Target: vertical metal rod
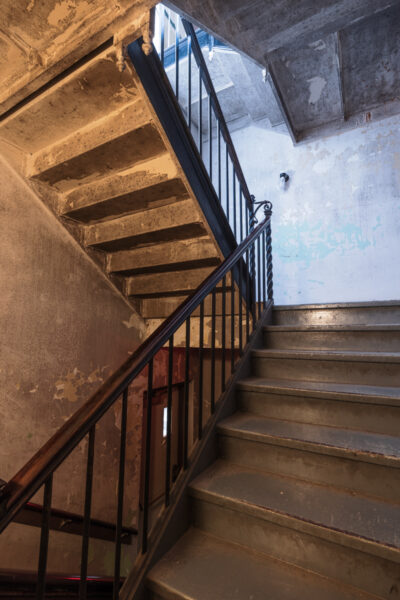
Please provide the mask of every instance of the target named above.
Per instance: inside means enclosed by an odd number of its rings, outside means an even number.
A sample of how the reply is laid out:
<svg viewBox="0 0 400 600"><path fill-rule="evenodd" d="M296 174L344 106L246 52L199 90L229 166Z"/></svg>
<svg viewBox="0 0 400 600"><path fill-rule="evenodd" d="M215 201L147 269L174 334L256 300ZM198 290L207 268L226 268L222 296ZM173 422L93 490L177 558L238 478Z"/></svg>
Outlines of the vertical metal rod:
<svg viewBox="0 0 400 600"><path fill-rule="evenodd" d="M257 297L258 315L258 319L260 318L261 314L261 240L260 236L259 236L256 241L257 241L257 284L258 292Z"/></svg>
<svg viewBox="0 0 400 600"><path fill-rule="evenodd" d="M266 232L267 238L267 279L268 299L271 300L273 299L273 273L272 254L272 250L271 227L271 222L269 221Z"/></svg>
<svg viewBox="0 0 400 600"><path fill-rule="evenodd" d="M242 279L243 273L242 275L243 262L240 258L238 262L239 274L239 303L238 312L239 334L239 350L241 356L243 349L243 342L242 319Z"/></svg>
<svg viewBox="0 0 400 600"><path fill-rule="evenodd" d="M235 238L238 242L237 237L237 216L236 195L236 174L234 166L233 167L233 175L232 179L233 193L233 223L234 227L233 228Z"/></svg>
<svg viewBox="0 0 400 600"><path fill-rule="evenodd" d="M147 550L148 529L149 513L150 483L151 459L151 441L152 419L152 397L153 375L153 359L150 359L148 366L148 378L147 395L146 418L146 429L145 452L144 477L143 511L142 539L141 548L143 554L145 554Z"/></svg>
<svg viewBox="0 0 400 600"><path fill-rule="evenodd" d="M215 409L215 352L216 330L216 292L215 287L212 292L212 306L211 313L212 311L211 334L211 392L210 399L211 409L211 413L213 413Z"/></svg>
<svg viewBox="0 0 400 600"><path fill-rule="evenodd" d="M200 316L199 339L199 400L199 408L198 431L198 437L200 440L202 436L203 426L203 359L204 337L204 299L200 305Z"/></svg>
<svg viewBox="0 0 400 600"><path fill-rule="evenodd" d="M164 41L165 31L165 10L163 7L159 7L160 9L161 17L160 15L161 23L161 52L160 54L161 62L164 68L164 64L165 54L164 47L165 39Z"/></svg>
<svg viewBox="0 0 400 600"><path fill-rule="evenodd" d="M81 557L80 584L79 585L79 600L86 600L87 594L87 578L88 556L90 529L90 520L92 497L93 471L95 438L95 425L89 430L88 441L85 495L84 515Z"/></svg>
<svg viewBox="0 0 400 600"><path fill-rule="evenodd" d="M221 340L221 344L222 350L221 357L221 391L223 392L225 389L225 374L226 350L225 346L226 326L225 320L226 312L226 276L224 276L222 280L222 317Z"/></svg>
<svg viewBox="0 0 400 600"><path fill-rule="evenodd" d="M250 247L251 276L252 306L251 312L252 320L252 327L251 331L253 332L255 328L256 318L256 277L255 254L255 240Z"/></svg>
<svg viewBox="0 0 400 600"><path fill-rule="evenodd" d="M188 107L188 127L191 132L192 114L192 47L192 42L190 34L187 39L188 49Z"/></svg>
<svg viewBox="0 0 400 600"><path fill-rule="evenodd" d="M231 374L234 370L235 360L235 298L234 275L233 268L230 272L231 278L231 336Z"/></svg>
<svg viewBox="0 0 400 600"><path fill-rule="evenodd" d="M201 158L203 155L203 147L202 126L202 119L203 121L202 114L202 69L200 65L199 68L199 95L198 118L198 143L199 151Z"/></svg>
<svg viewBox="0 0 400 600"><path fill-rule="evenodd" d="M47 562L48 553L49 533L49 522L51 511L52 488L53 476L51 473L47 479L44 485L43 511L42 513L41 532L38 569L38 576L36 594L36 600L44 600L45 596Z"/></svg>
<svg viewBox="0 0 400 600"><path fill-rule="evenodd" d="M209 94L208 101L208 120L209 142L209 176L212 183L212 171L213 173L212 164L212 108L211 97Z"/></svg>
<svg viewBox="0 0 400 600"><path fill-rule="evenodd" d="M250 251L246 250L246 341L248 344L250 335L250 304L251 300L250 281L250 271L249 256L249 252Z"/></svg>
<svg viewBox="0 0 400 600"><path fill-rule="evenodd" d="M179 16L178 18L177 16L178 20L176 24L175 35L175 68L176 66L175 75L175 92L177 100L179 101Z"/></svg>
<svg viewBox="0 0 400 600"><path fill-rule="evenodd" d="M222 184L221 163L221 133L220 122L218 119L217 126L218 148L218 195L220 203L222 203Z"/></svg>
<svg viewBox="0 0 400 600"><path fill-rule="evenodd" d="M240 204L240 241L242 242L244 238L243 237L243 194L241 186L240 187L240 192L239 196Z"/></svg>
<svg viewBox="0 0 400 600"><path fill-rule="evenodd" d="M184 469L188 468L188 433L189 411L189 378L190 370L189 372L190 364L190 316L186 319L185 362L185 371L184 394L184 462Z"/></svg>
<svg viewBox="0 0 400 600"><path fill-rule="evenodd" d="M168 376L167 399L167 421L166 444L166 462L165 485L165 506L168 506L170 501L170 489L171 467L171 432L172 410L172 395L173 373L173 335L169 338L168 365Z"/></svg>
<svg viewBox="0 0 400 600"><path fill-rule="evenodd" d="M226 215L229 223L230 212L229 199L229 157L228 146L226 143Z"/></svg>
<svg viewBox="0 0 400 600"><path fill-rule="evenodd" d="M262 294L263 308L265 311L266 305L266 234L265 229L262 234L262 289Z"/></svg>
<svg viewBox="0 0 400 600"><path fill-rule="evenodd" d="M246 238L249 234L249 209L246 202L246 214L245 212L246 220Z"/></svg>
<svg viewBox="0 0 400 600"><path fill-rule="evenodd" d="M121 547L122 522L123 518L124 485L125 475L126 438L127 422L128 388L125 388L122 396L121 419L120 453L119 462L118 493L117 515L115 541L114 581L113 582L113 600L118 600L119 595L120 579Z"/></svg>

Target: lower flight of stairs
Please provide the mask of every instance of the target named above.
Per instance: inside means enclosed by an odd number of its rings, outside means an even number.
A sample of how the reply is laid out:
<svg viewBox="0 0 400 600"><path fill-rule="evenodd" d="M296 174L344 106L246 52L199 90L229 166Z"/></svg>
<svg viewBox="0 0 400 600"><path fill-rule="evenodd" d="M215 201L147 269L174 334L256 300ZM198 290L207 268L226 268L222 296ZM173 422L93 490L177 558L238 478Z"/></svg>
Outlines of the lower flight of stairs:
<svg viewBox="0 0 400 600"><path fill-rule="evenodd" d="M252 352L253 376L239 383L236 390L237 412L219 424L219 458L192 483L190 489L193 521L191 528L148 574L147 587L152 600L232 600L349 600L375 598L391 600L400 598L400 304L335 305L274 308L273 324L264 328L264 348Z"/></svg>

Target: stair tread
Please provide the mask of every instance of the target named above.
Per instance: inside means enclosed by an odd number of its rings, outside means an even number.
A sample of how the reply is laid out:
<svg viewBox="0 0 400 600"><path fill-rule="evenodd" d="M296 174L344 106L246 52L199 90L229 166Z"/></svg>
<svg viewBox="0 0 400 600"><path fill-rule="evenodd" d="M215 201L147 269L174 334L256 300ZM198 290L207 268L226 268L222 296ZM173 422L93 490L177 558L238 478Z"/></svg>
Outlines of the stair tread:
<svg viewBox="0 0 400 600"><path fill-rule="evenodd" d="M210 599L227 600L247 598L254 600L323 600L372 600L375 596L356 590L329 579L257 552L251 551L236 544L232 544L193 528L189 530L153 568L147 577L147 587L165 599L205 600Z"/></svg>
<svg viewBox="0 0 400 600"><path fill-rule="evenodd" d="M373 546L378 554L389 550L391 557L400 562L400 506L326 486L288 477L281 476L234 464L228 461L218 460L193 481L190 488L192 495L205 499L213 499L218 503L229 506L233 504L241 511L248 511L264 518L269 518L273 515L289 517L303 524L314 526L313 532L323 536L340 533L341 542L353 546L367 545L369 551Z"/></svg>
<svg viewBox="0 0 400 600"><path fill-rule="evenodd" d="M400 387L380 386L365 385L333 382L318 382L291 380L271 379L256 377L250 377L238 382L238 387L243 390L260 392L264 391L287 394L296 396L301 395L306 395L316 397L322 396L344 400L351 396L355 400L363 402L397 404L400 400Z"/></svg>
<svg viewBox="0 0 400 600"><path fill-rule="evenodd" d="M367 324L363 325L357 324L329 324L307 325L269 325L264 327L264 331L271 332L289 332L293 331L308 332L342 332L363 331L367 332L384 331L400 331L400 326L397 322L392 324Z"/></svg>
<svg viewBox="0 0 400 600"><path fill-rule="evenodd" d="M253 350L253 356L264 358L281 358L300 359L333 360L368 362L400 362L400 352L367 352L355 350L344 351L342 350L299 350L263 349Z"/></svg>
<svg viewBox="0 0 400 600"><path fill-rule="evenodd" d="M246 412L239 412L225 420L218 426L221 432L239 437L251 438L260 441L273 438L279 440L290 440L306 447L317 446L323 451L335 450L347 454L356 455L358 459L382 462L400 468L400 437L379 434L341 428L274 419L259 416Z"/></svg>

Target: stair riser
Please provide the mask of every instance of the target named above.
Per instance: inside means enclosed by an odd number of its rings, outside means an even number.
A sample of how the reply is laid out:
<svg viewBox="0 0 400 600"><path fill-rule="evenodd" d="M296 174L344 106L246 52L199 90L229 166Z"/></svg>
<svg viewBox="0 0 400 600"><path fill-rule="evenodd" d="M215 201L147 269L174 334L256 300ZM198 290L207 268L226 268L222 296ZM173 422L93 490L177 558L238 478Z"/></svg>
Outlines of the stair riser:
<svg viewBox="0 0 400 600"><path fill-rule="evenodd" d="M264 341L265 347L269 349L303 350L350 350L368 352L400 352L400 331L378 331L370 332L349 330L342 332L338 331L330 332L270 332L268 331L264 332Z"/></svg>
<svg viewBox="0 0 400 600"><path fill-rule="evenodd" d="M400 407L387 406L378 404L370 404L326 399L310 398L288 395L238 390L237 396L239 409L266 417L312 424L338 427L396 436L400 430Z"/></svg>
<svg viewBox="0 0 400 600"><path fill-rule="evenodd" d="M379 465L314 451L304 445L299 443L297 448L271 443L265 443L232 437L220 434L219 439L219 457L240 465L280 475L287 475L316 483L329 485L376 497L392 502L394 498L400 498L400 469L379 464ZM322 452L329 452L322 447Z"/></svg>
<svg viewBox="0 0 400 600"><path fill-rule="evenodd" d="M334 382L380 386L400 386L400 363L335 360L277 358L253 356L253 374L259 377L288 380L324 382Z"/></svg>
<svg viewBox="0 0 400 600"><path fill-rule="evenodd" d="M201 500L195 499L193 503L194 525L205 531L228 541L240 544L273 557L323 575L343 582L387 600L391 600L397 596L392 594L398 587L399 565L393 562L356 549L343 546L339 543L319 537L304 531L307 524L299 522L289 524L284 515L278 516L279 522L273 522L269 515L267 520L244 512Z"/></svg>
<svg viewBox="0 0 400 600"><path fill-rule="evenodd" d="M346 308L310 309L281 310L277 309L273 311L273 325L330 325L357 324L361 325L374 324L400 324L400 306L378 306L376 307L350 307Z"/></svg>

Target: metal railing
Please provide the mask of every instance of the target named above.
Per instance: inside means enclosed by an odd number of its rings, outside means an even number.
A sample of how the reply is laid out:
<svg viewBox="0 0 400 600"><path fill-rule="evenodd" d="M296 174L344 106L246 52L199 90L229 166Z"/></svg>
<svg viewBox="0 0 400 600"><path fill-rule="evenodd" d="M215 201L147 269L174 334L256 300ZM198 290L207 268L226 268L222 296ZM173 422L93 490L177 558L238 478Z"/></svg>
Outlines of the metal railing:
<svg viewBox="0 0 400 600"><path fill-rule="evenodd" d="M228 380L240 359L253 331L272 297L271 231L270 227L271 207L269 203L264 203L265 218L234 251L172 314L56 433L4 487L0 494L0 533L13 521L18 521L18 515L37 492L43 489L37 574L37 600L45 598L47 568L49 552L49 532L55 515L60 514L52 508L54 474L83 440L87 441L87 450L82 459L82 474L85 482L84 511L81 527L75 532L81 537L81 549L79 583L79 598L83 600L87 597L89 540L95 533L91 516L94 484L97 470L104 467L94 462L97 426L117 402L121 405L121 425L119 437L119 459L115 522L112 528L114 535L114 547L113 600L119 598L121 579L121 556L126 528L123 523L124 504L137 505L137 526L138 560L148 552L149 536L162 525L163 511L157 516L152 511L152 482L154 478L152 463L152 450L155 435L152 419L154 388L154 367L157 363L157 353L166 347L168 352L166 443L165 464L163 470L163 510L166 510L182 482L183 475L190 465L196 448L206 431L212 424ZM127 498L126 453L128 429L127 412L134 390L132 383L147 369L147 388L143 400L143 410L140 489L138 497ZM183 348L185 358L183 400L180 418L183 427L178 432L172 425L175 348ZM179 463L180 473L174 473L171 458L177 435L181 436L182 459ZM196 392L194 396L190 392L194 369L197 374L195 380ZM205 377L205 351L209 357L209 378ZM193 344L193 321L197 323L198 340ZM183 343L176 340L183 331Z"/></svg>
<svg viewBox="0 0 400 600"><path fill-rule="evenodd" d="M160 4L156 6L154 44L177 99L185 116L188 128L196 144L199 153L236 239L240 243L250 232L250 222L253 209L253 198L250 193L212 80L207 66L199 40L205 34L200 30L196 30L191 23L164 5ZM206 51L212 52L212 45L209 41Z"/></svg>

